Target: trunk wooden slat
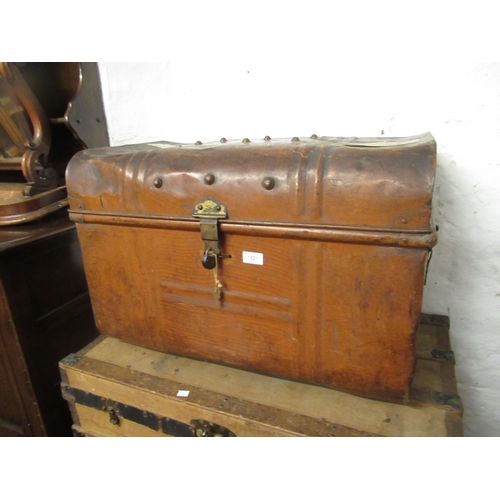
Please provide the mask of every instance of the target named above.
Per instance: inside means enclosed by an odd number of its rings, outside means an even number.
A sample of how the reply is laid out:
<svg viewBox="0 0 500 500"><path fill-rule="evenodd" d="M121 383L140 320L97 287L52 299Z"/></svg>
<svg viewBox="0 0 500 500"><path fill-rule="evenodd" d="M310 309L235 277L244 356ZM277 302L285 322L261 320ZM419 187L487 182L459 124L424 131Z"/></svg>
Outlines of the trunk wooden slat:
<svg viewBox="0 0 500 500"><path fill-rule="evenodd" d="M449 347L448 324L436 325L423 316L418 335L417 350L419 354L409 405L403 405L364 398L335 390L249 372L229 367L166 354L125 343L117 339L102 337L82 351L60 362L63 394L72 408L75 434L93 436L163 436L169 433L162 431L166 419L171 428L182 428L183 436L193 421L213 422L239 436L462 436L460 399L457 393L453 364L426 354L439 346ZM84 393L98 402L91 407L80 404L78 399ZM141 417L130 422L125 410L131 408ZM109 408L117 414L119 425L112 424ZM178 397L178 391L190 391L187 397Z"/></svg>

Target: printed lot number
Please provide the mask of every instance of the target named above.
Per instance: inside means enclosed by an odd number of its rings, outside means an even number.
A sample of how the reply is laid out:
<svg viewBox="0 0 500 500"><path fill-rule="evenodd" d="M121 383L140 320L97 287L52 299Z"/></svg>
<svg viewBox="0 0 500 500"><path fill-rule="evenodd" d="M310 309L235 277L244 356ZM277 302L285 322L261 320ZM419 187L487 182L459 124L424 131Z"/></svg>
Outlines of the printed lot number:
<svg viewBox="0 0 500 500"><path fill-rule="evenodd" d="M243 251L242 253L242 257L243 263L251 264L256 265L263 265L263 255L262 253Z"/></svg>

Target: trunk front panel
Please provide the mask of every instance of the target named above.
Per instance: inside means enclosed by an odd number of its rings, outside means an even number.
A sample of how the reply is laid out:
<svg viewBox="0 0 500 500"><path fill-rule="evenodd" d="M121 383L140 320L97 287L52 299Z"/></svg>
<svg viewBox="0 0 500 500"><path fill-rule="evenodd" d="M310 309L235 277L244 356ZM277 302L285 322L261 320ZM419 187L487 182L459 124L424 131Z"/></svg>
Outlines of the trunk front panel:
<svg viewBox="0 0 500 500"><path fill-rule="evenodd" d="M201 266L203 248L199 231L84 223L77 226L97 324L101 333L161 351L208 360L273 375L316 383L371 397L399 401L406 397L414 365L414 335L420 311L426 249L355 244L289 238L222 234L223 253L232 257L219 260L217 276L223 286L223 298L219 302L213 295L215 284L214 273ZM242 257L244 251L262 254L263 266L244 263Z"/></svg>

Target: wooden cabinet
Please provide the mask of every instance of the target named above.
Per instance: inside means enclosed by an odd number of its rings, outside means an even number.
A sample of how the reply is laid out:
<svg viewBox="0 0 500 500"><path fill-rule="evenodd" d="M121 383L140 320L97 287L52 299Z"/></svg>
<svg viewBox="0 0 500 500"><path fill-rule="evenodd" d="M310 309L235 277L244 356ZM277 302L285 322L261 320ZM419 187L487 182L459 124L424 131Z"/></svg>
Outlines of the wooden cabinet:
<svg viewBox="0 0 500 500"><path fill-rule="evenodd" d="M82 348L97 336L84 273L76 232L65 211L61 211L41 221L9 228L0 228L0 436L71 436L71 419L67 404L61 397L58 362L68 354Z"/></svg>

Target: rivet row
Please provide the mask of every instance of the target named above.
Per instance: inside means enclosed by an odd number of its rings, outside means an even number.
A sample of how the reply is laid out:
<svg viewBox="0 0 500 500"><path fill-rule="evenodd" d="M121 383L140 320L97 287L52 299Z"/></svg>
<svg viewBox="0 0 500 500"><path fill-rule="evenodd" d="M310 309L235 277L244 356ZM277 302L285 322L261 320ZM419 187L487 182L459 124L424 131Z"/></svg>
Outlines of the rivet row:
<svg viewBox="0 0 500 500"><path fill-rule="evenodd" d="M267 190L272 190L275 186L276 183L273 177L267 177L262 180L261 186ZM207 173L204 177L204 183L207 185L211 185L215 183L216 178L213 173ZM153 186L158 189L162 187L164 181L160 177L156 177L153 182Z"/></svg>
<svg viewBox="0 0 500 500"><path fill-rule="evenodd" d="M300 140L298 137L294 137L290 140L293 142L300 142ZM250 139L246 138L242 139L242 143L251 143ZM312 139L318 139L318 135L314 134L309 137ZM201 141L196 141L194 145L199 146L203 144ZM265 136L264 139L266 141L270 141L272 137L268 136ZM227 139L223 137L220 140L221 143L226 143Z"/></svg>

